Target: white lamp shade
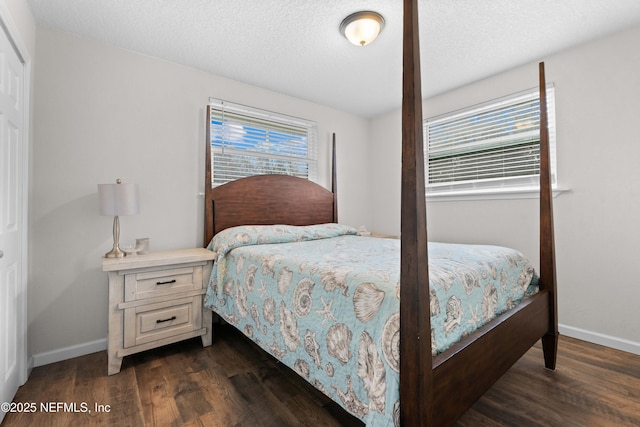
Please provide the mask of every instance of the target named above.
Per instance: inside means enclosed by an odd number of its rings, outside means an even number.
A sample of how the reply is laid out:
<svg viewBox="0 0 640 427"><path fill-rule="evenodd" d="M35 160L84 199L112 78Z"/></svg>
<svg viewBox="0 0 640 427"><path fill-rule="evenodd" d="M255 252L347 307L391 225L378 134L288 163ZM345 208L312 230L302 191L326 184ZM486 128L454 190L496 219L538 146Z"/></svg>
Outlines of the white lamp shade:
<svg viewBox="0 0 640 427"><path fill-rule="evenodd" d="M139 210L138 188L137 184L132 184L121 183L117 184L98 184L98 189L101 215L117 216L124 215L131 215L138 214Z"/></svg>

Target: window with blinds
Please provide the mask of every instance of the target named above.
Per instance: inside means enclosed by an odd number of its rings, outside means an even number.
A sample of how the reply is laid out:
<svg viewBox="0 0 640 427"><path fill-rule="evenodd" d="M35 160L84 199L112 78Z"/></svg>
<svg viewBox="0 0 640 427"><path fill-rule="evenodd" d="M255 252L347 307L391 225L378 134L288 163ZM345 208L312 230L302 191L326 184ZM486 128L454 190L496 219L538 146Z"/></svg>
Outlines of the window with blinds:
<svg viewBox="0 0 640 427"><path fill-rule="evenodd" d="M262 174L287 174L315 181L317 173L317 127L314 122L211 98L209 102L210 120L210 133L212 177L212 187L244 177Z"/></svg>
<svg viewBox="0 0 640 427"><path fill-rule="evenodd" d="M529 188L539 185L539 128L540 122L538 89L533 89L494 101L426 120L424 126L427 194L460 193L472 193L500 189ZM555 184L555 113L554 89L552 85L547 86L549 133L552 169L552 180Z"/></svg>

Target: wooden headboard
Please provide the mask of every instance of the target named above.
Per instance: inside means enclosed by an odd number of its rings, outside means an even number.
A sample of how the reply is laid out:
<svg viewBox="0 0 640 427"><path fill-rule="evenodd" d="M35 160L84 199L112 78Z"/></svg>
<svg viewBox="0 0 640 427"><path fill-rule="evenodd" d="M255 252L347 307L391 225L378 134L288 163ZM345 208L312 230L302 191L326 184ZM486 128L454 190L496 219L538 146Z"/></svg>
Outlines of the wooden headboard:
<svg viewBox="0 0 640 427"><path fill-rule="evenodd" d="M335 133L332 150L332 191L306 179L281 174L259 175L239 179L211 189L211 160L210 143L207 143L206 156L204 246L208 245L213 236L220 231L230 227L241 225L266 225L273 224L308 225L337 222L336 165ZM210 141L209 134L206 141Z"/></svg>

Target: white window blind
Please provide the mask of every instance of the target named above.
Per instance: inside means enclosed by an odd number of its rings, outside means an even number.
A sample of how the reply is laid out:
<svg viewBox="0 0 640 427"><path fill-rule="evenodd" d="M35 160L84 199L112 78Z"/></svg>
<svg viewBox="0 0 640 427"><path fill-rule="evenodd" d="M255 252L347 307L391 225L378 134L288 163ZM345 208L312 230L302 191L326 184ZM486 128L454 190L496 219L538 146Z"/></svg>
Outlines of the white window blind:
<svg viewBox="0 0 640 427"><path fill-rule="evenodd" d="M538 89L533 89L504 98L427 120L424 126L427 194L459 192L481 192L493 189L513 188L517 187L530 188L539 184L539 128L540 122ZM549 133L552 169L552 182L555 183L556 170L555 163L555 112L554 87L550 84L547 88Z"/></svg>
<svg viewBox="0 0 640 427"><path fill-rule="evenodd" d="M240 178L261 174L287 174L315 181L317 173L317 127L314 122L211 98L209 101L211 114L210 121L212 176L212 187Z"/></svg>

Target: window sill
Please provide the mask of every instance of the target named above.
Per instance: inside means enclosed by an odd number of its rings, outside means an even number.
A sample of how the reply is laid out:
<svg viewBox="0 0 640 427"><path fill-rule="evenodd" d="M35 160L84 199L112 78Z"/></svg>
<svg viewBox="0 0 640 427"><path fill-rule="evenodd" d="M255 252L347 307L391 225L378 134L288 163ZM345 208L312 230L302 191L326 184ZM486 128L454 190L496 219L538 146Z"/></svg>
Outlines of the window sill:
<svg viewBox="0 0 640 427"><path fill-rule="evenodd" d="M539 199L539 188L535 187L514 187L510 188L482 189L443 192L435 193L429 193L427 189L427 202L440 202L463 201L490 200L532 199ZM554 198L564 192L569 191L569 188L553 188L553 195Z"/></svg>

